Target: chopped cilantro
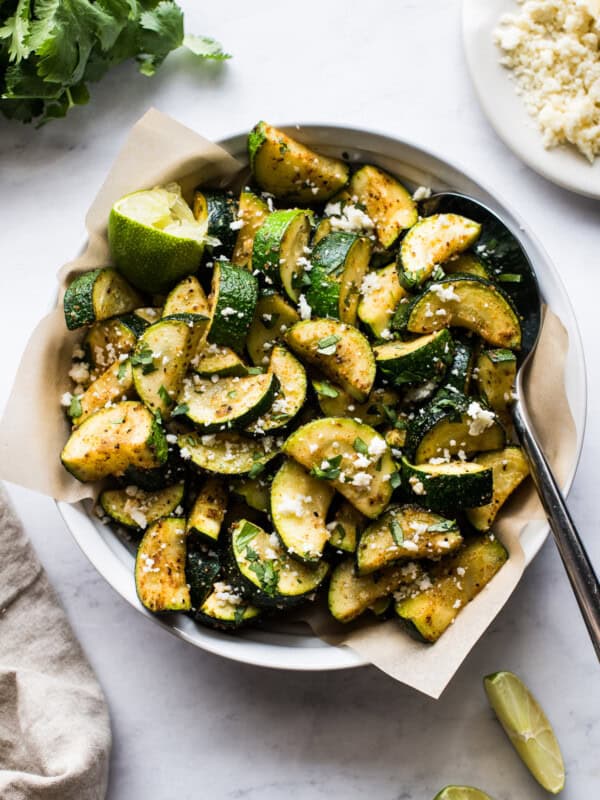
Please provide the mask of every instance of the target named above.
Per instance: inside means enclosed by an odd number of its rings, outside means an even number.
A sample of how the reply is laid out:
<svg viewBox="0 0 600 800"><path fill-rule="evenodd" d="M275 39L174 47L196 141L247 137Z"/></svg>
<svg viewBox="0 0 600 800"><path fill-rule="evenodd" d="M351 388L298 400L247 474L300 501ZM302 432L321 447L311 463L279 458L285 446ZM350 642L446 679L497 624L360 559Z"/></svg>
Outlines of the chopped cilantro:
<svg viewBox="0 0 600 800"><path fill-rule="evenodd" d="M456 520L451 520L443 520L438 523L428 526L427 531L433 533L442 533L453 530L457 529L457 525Z"/></svg>
<svg viewBox="0 0 600 800"><path fill-rule="evenodd" d="M264 471L265 467L265 463L260 461L256 461L252 466L248 473L248 477L252 479L257 477Z"/></svg>
<svg viewBox="0 0 600 800"><path fill-rule="evenodd" d="M189 405L186 403L181 403L174 408L171 413L171 417L181 416L186 414L189 410Z"/></svg>
<svg viewBox="0 0 600 800"><path fill-rule="evenodd" d="M521 283L522 279L522 275L515 273L502 273L498 275L498 281L505 283Z"/></svg>
<svg viewBox="0 0 600 800"><path fill-rule="evenodd" d="M326 460L329 466L326 468L322 468L318 466L313 467L309 473L315 477L327 480L336 480L340 475L341 471L340 466L342 455L341 454L334 457L327 459Z"/></svg>
<svg viewBox="0 0 600 800"><path fill-rule="evenodd" d="M333 355L336 351L337 343L341 340L341 336L337 335L331 335L326 337L325 337L317 342L317 353L325 355Z"/></svg>
<svg viewBox="0 0 600 800"><path fill-rule="evenodd" d="M394 518L391 523L390 528L391 534L393 538L396 545L402 545L404 541L404 536L402 528L398 520Z"/></svg>
<svg viewBox="0 0 600 800"><path fill-rule="evenodd" d="M321 380L313 382L314 387L318 394L325 397L335 398L339 396L339 391L327 381Z"/></svg>
<svg viewBox="0 0 600 800"><path fill-rule="evenodd" d="M131 362L132 366L140 366L144 375L150 374L158 369L154 364L154 358L152 349L148 345L144 344L131 356Z"/></svg>
<svg viewBox="0 0 600 800"><path fill-rule="evenodd" d="M68 409L68 413L71 418L75 418L82 415L82 408L79 395L73 395Z"/></svg>
<svg viewBox="0 0 600 800"><path fill-rule="evenodd" d="M353 449L358 453L364 455L368 455L368 446L361 438L357 437L353 443Z"/></svg>
<svg viewBox="0 0 600 800"><path fill-rule="evenodd" d="M158 394L161 400L164 402L167 407L171 406L174 402L167 389L161 384L158 390Z"/></svg>
<svg viewBox="0 0 600 800"><path fill-rule="evenodd" d="M395 471L391 473L390 480L390 486L394 489L398 488L401 484L401 479L399 471Z"/></svg>
<svg viewBox="0 0 600 800"><path fill-rule="evenodd" d="M259 528L247 522L245 522L240 531L236 535L236 545L240 550L245 549L246 551L245 555L248 560L252 560L251 554L252 552L257 559L257 555L248 546L251 541L259 534Z"/></svg>
<svg viewBox="0 0 600 800"><path fill-rule="evenodd" d="M248 375L256 375L263 374L264 372L263 368L256 366L254 367L248 367L246 371Z"/></svg>
<svg viewBox="0 0 600 800"><path fill-rule="evenodd" d="M128 360L123 360L119 365L117 375L118 382L122 382L126 376L128 364Z"/></svg>

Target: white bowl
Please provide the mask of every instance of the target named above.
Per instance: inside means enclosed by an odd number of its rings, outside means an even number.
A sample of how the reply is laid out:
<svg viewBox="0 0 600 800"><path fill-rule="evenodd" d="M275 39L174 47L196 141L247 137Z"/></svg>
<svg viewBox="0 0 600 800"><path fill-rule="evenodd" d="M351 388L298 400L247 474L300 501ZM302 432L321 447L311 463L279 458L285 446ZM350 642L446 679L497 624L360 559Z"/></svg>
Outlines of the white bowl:
<svg viewBox="0 0 600 800"><path fill-rule="evenodd" d="M495 195L456 166L409 143L368 131L323 125L303 125L299 128L282 126L289 133L325 154L374 163L397 175L410 187L425 185L439 190L449 188L471 195L498 213L519 238L526 250L536 272L545 300L563 322L569 334L569 351L567 363L567 392L577 431L576 453L564 488L568 491L574 476L582 445L586 411L586 375L581 338L570 302L556 270L539 244L519 218ZM91 502L86 501L71 505L60 502L58 507L75 540L99 572L120 595L139 611L178 636L205 650L242 662L282 669L313 670L341 669L365 665L365 661L349 648L326 645L314 636L306 625L298 624L281 625L264 630L245 630L234 636L200 627L184 614L157 617L145 610L137 598L134 582L134 547L121 539L93 515ZM550 532L546 523L531 522L523 532L522 541L528 564L533 558ZM226 139L219 143L240 160L246 161L246 134Z"/></svg>

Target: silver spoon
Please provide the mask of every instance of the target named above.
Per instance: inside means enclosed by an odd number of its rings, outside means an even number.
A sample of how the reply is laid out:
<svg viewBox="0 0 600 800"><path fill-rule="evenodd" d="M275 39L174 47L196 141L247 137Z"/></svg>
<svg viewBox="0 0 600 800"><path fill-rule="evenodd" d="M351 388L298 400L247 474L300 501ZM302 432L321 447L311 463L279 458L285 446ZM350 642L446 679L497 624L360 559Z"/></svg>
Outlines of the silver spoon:
<svg viewBox="0 0 600 800"><path fill-rule="evenodd" d="M523 380L539 337L542 315L542 300L535 272L524 250L515 236L496 214L477 201L459 193L442 192L434 195L422 204L424 213L459 213L482 224L482 232L475 249L494 272L509 274L512 280L502 284L502 288L510 297L522 317L522 348L519 354L519 366L516 382L516 399L512 409L514 425L529 460L533 479L569 579L598 658L600 661L600 587L598 579L570 515L563 497L537 439L526 409L523 387Z"/></svg>

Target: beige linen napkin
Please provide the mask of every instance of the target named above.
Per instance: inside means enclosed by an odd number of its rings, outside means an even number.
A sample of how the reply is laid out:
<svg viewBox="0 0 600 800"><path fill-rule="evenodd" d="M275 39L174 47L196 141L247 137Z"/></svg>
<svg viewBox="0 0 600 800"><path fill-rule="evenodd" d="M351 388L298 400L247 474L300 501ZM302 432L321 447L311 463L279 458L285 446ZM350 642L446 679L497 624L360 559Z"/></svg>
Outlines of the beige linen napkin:
<svg viewBox="0 0 600 800"><path fill-rule="evenodd" d="M12 509L5 491L0 484L0 797L4 800L100 800L105 797L111 739L108 711L102 692L45 574Z"/></svg>

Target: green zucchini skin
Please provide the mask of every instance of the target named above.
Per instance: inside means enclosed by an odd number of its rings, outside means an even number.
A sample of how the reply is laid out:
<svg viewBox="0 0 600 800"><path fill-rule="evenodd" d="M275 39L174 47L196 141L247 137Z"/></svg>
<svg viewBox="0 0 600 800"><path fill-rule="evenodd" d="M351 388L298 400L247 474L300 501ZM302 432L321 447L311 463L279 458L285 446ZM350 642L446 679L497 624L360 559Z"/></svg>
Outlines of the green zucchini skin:
<svg viewBox="0 0 600 800"><path fill-rule="evenodd" d="M466 515L469 522L477 531L486 532L491 528L500 509L510 496L529 475L529 465L520 447L510 446L496 452L484 453L476 457L475 462L493 471L493 496L488 504L468 509Z"/></svg>
<svg viewBox="0 0 600 800"><path fill-rule="evenodd" d="M414 500L431 509L450 513L460 509L482 506L490 502L493 495L493 477L491 469L479 468L476 472L471 462L453 462L449 464L431 465L413 465L403 456L402 461L402 479L405 490L412 494ZM422 487L422 491L415 492L413 486Z"/></svg>
<svg viewBox="0 0 600 800"><path fill-rule="evenodd" d="M289 426L300 412L305 403L307 391L307 378L305 369L297 358L283 346L277 345L272 349L269 364L269 371L274 375L277 387L270 408L260 412L259 418L245 429L252 435L258 435L279 432Z"/></svg>
<svg viewBox="0 0 600 800"><path fill-rule="evenodd" d="M186 555L185 574L189 586L192 609L199 609L213 590L213 585L221 571L220 557L216 553L209 555L203 552L188 549Z"/></svg>
<svg viewBox="0 0 600 800"><path fill-rule="evenodd" d="M160 466L150 469L142 468L132 465L128 466L122 476L117 479L122 486L134 485L148 492L155 492L166 488L171 485L185 480L187 473L185 464L179 455L179 450L176 445L166 444L166 458Z"/></svg>
<svg viewBox="0 0 600 800"><path fill-rule="evenodd" d="M123 277L113 268L99 268L76 276L67 288L63 300L63 306L66 325L69 330L73 330L96 321L100 321L132 311L144 303L141 295L131 287Z"/></svg>
<svg viewBox="0 0 600 800"><path fill-rule="evenodd" d="M480 393L491 407L497 412L505 412L513 400L513 396L517 367L517 360L515 355L511 350L485 350L480 353L477 360L476 382Z"/></svg>
<svg viewBox="0 0 600 800"><path fill-rule="evenodd" d="M190 591L187 584L185 567L186 553L185 520L181 518L167 517L158 520L149 527L141 541L137 552L135 568L135 580L138 597L145 608L154 613L169 611L189 611L191 607Z"/></svg>
<svg viewBox="0 0 600 800"><path fill-rule="evenodd" d="M183 458L189 460L189 463L204 472L221 475L245 475L251 472L253 468L262 467L281 452L276 447L270 450L266 450L261 441L232 432L214 434L186 433L178 436L178 445Z"/></svg>
<svg viewBox="0 0 600 800"><path fill-rule="evenodd" d="M300 260L305 258L304 248L308 246L311 231L310 212L300 209L276 210L268 215L254 237L252 256L252 268L260 272L263 281L269 289L275 288L284 290L288 297L294 302L298 301L299 288L304 269Z"/></svg>
<svg viewBox="0 0 600 800"><path fill-rule="evenodd" d="M400 301L407 295L406 290L400 285L395 262L373 271L374 278L370 278L372 273L368 273L372 285L368 288L360 287L363 295L358 306L357 313L360 320L369 330L372 336L377 339L384 338L389 333L394 313Z"/></svg>
<svg viewBox="0 0 600 800"><path fill-rule="evenodd" d="M420 337L410 342L393 341L376 346L374 352L377 365L383 374L390 378L394 385L399 386L406 384L417 384L433 380L438 382L442 379L453 359L454 353L454 342L448 329L443 329L438 332Z"/></svg>
<svg viewBox="0 0 600 800"><path fill-rule="evenodd" d="M466 395L470 394L472 378L475 361L475 346L464 337L454 336L454 353L452 361L447 370L442 383L441 389L446 391L455 389L462 394Z"/></svg>
<svg viewBox="0 0 600 800"><path fill-rule="evenodd" d="M227 509L228 499L227 487L220 477L210 476L204 480L188 516L186 529L189 535L196 536L201 540L209 543L213 543L219 540L220 535Z"/></svg>
<svg viewBox="0 0 600 800"><path fill-rule="evenodd" d="M243 349L244 343L253 318L258 298L258 283L256 277L246 270L223 261L217 261L214 267L211 296L212 300L212 312L208 338L209 342L227 346L238 352Z"/></svg>
<svg viewBox="0 0 600 800"><path fill-rule="evenodd" d="M125 489L111 489L105 490L100 494L99 503L105 513L119 524L134 529L144 528L162 517L174 515L176 510L184 500L185 484L182 482L154 492L147 492L136 487L132 487L137 491L132 492L130 486Z"/></svg>
<svg viewBox="0 0 600 800"><path fill-rule="evenodd" d="M207 627L226 632L232 632L246 625L257 621L261 614L261 610L241 598L234 603L219 598L223 593L222 587L214 588L195 612L194 617L195 621ZM234 596L238 597L237 592L226 584Z"/></svg>
<svg viewBox="0 0 600 800"><path fill-rule="evenodd" d="M195 217L198 221L206 220L208 236L219 240L221 244L211 247L212 255L224 255L231 259L237 236L237 229L230 227L238 218L238 202L231 191L211 191L199 187L195 190L192 209Z"/></svg>
<svg viewBox="0 0 600 800"><path fill-rule="evenodd" d="M239 197L238 210L238 219L244 223L238 232L231 259L233 266L251 268L253 244L256 233L270 212L268 204L260 197L247 189L243 189Z"/></svg>
<svg viewBox="0 0 600 800"><path fill-rule="evenodd" d="M254 317L247 336L246 345L252 363L257 366L263 366L269 363L270 357L274 344L283 338L283 334L294 324L300 320L300 316L294 308L290 305L278 294L264 295L258 300Z"/></svg>

